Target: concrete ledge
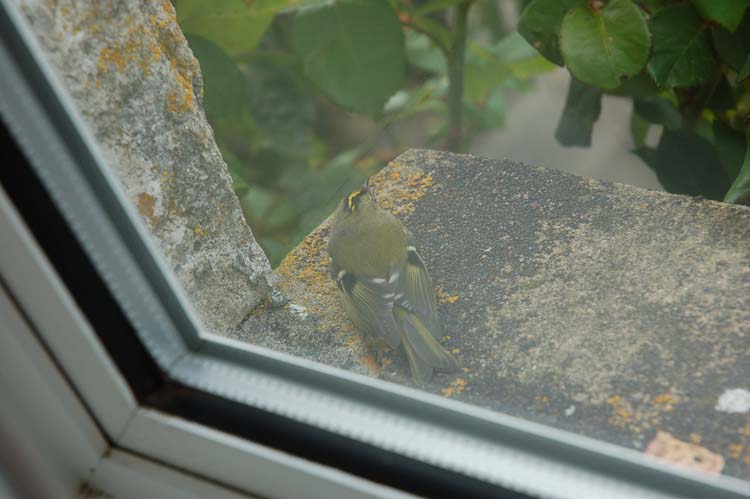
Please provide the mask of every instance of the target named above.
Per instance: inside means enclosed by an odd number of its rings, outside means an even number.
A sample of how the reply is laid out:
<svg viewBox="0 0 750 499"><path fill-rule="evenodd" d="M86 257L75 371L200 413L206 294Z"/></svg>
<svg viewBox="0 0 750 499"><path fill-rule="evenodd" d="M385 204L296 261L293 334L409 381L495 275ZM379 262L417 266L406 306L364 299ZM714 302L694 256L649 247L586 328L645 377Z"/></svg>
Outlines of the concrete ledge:
<svg viewBox="0 0 750 499"><path fill-rule="evenodd" d="M461 375L436 375L425 390L641 450L661 431L724 457L724 473L750 480L750 415L717 409L717 400L728 389L750 390L750 208L591 180L517 163L413 149L400 156L371 181L380 203L402 219L412 232L436 284L444 326L450 337L443 342L466 367ZM275 270L289 303L281 308L258 308L233 335L239 339L402 384L411 384L405 354L366 344L345 317L333 284L328 275L325 251L328 229L327 221L312 233Z"/></svg>

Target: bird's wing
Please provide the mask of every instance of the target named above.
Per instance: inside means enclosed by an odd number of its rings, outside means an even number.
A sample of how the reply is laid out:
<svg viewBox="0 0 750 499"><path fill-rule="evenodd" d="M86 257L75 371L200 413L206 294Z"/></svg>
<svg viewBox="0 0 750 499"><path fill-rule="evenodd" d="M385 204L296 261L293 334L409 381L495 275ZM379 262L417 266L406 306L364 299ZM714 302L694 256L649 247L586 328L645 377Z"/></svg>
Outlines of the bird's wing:
<svg viewBox="0 0 750 499"><path fill-rule="evenodd" d="M400 344L401 338L395 324L393 315L394 293L391 286L386 279L358 278L355 274L343 270L339 270L336 277L336 283L342 295L345 308L349 316L358 328L364 332L383 336L389 346L394 349Z"/></svg>
<svg viewBox="0 0 750 499"><path fill-rule="evenodd" d="M396 298L396 302L405 308L413 310L424 320L425 324L434 336L438 337L442 335L438 316L434 290L430 276L419 254L414 246L408 246L407 251L407 257L399 285L395 287L402 290L403 296Z"/></svg>

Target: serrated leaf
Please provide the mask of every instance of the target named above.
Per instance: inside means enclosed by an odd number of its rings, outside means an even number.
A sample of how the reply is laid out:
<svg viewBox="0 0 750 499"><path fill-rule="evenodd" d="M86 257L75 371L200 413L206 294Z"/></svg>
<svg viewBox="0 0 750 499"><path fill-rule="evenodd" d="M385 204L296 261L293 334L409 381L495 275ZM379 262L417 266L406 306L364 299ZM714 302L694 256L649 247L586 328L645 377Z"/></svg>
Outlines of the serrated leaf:
<svg viewBox="0 0 750 499"><path fill-rule="evenodd" d="M204 98L203 102L204 108L209 118L220 117L237 117L243 103L242 77L234 61L217 45L197 35L187 35L186 37L190 48L199 62L204 84Z"/></svg>
<svg viewBox="0 0 750 499"><path fill-rule="evenodd" d="M651 30L653 39L653 51L647 67L659 87L674 87L700 85L715 75L718 63L714 54L708 25L690 4L677 4L663 9L656 13L652 20Z"/></svg>
<svg viewBox="0 0 750 499"><path fill-rule="evenodd" d="M634 76L642 70L648 59L650 47L650 36L645 19L639 8L630 0L612 0L601 9L592 9L590 5L580 6L568 12L563 20L560 37L560 47L567 67L576 78L585 83L607 89L614 89L620 86L623 78Z"/></svg>
<svg viewBox="0 0 750 499"><path fill-rule="evenodd" d="M564 62L559 46L559 34L564 16L569 10L577 6L585 4L585 0L532 0L524 9L518 24L518 32L540 53L550 61L559 66L563 66Z"/></svg>
<svg viewBox="0 0 750 499"><path fill-rule="evenodd" d="M178 22L184 33L198 35L218 45L231 57L254 49L276 13L292 2L285 0L256 0L252 2L248 2L241 0L223 0L219 2L212 0L179 0L176 4Z"/></svg>
<svg viewBox="0 0 750 499"><path fill-rule="evenodd" d="M700 13L706 18L716 22L727 28L728 30L733 31L739 26L745 11L750 3L748 0L692 0L692 2Z"/></svg>
<svg viewBox="0 0 750 499"><path fill-rule="evenodd" d="M745 155L740 171L724 197L722 201L737 204L750 205L750 127L745 133L745 140L746 144Z"/></svg>
<svg viewBox="0 0 750 499"><path fill-rule="evenodd" d="M655 154L649 158L641 156L655 172L662 186L671 193L684 194L696 196L701 195L710 199L721 200L729 187L731 182L722 167L721 162L713 145L701 136L690 132L665 129L661 138Z"/></svg>
<svg viewBox="0 0 750 499"><path fill-rule="evenodd" d="M586 147L590 146L593 127L601 112L601 104L602 90L586 85L573 78L570 83L565 105L554 136L562 146L581 146Z"/></svg>
<svg viewBox="0 0 750 499"><path fill-rule="evenodd" d="M298 12L295 16L292 28L292 38L294 49L301 61L305 75L317 85L324 93L341 106L371 115L377 114L391 95L398 90L403 77L405 65L404 42L402 30L395 13L387 2L362 0L342 0L327 6Z"/></svg>

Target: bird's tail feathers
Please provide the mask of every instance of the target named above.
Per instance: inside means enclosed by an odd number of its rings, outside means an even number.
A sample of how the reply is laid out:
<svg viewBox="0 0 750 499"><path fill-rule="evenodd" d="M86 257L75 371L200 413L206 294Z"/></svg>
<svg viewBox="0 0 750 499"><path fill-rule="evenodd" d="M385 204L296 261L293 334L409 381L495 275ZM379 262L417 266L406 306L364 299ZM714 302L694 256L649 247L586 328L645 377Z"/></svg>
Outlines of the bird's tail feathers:
<svg viewBox="0 0 750 499"><path fill-rule="evenodd" d="M454 372L460 369L458 361L440 345L422 319L416 313L397 307L394 310L394 316L403 336L403 341L414 379L419 382L425 382L432 376L433 370L448 372Z"/></svg>

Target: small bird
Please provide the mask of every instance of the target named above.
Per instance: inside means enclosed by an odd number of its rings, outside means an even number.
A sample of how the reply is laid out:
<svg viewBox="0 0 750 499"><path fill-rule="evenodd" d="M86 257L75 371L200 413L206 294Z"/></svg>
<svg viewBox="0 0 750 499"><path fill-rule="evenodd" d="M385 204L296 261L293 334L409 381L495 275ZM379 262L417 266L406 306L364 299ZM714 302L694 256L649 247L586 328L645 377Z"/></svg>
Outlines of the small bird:
<svg viewBox="0 0 750 499"><path fill-rule="evenodd" d="M329 269L342 297L345 310L357 329L364 333L382 337L392 349L403 344L411 369L413 379L421 384L430 379L434 371L453 372L460 368L456 359L441 346L436 339L442 336L442 329L437 312L437 306L431 278L412 240L411 234L395 216L377 206L374 196L367 183L343 199L335 211L328 244Z"/></svg>

